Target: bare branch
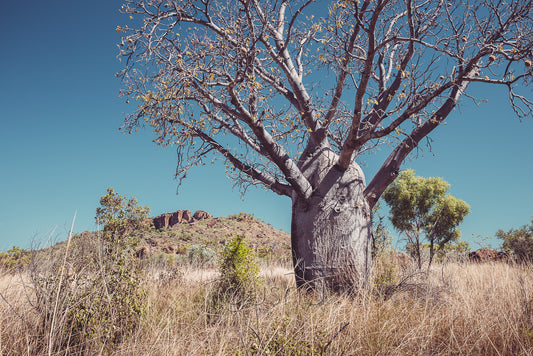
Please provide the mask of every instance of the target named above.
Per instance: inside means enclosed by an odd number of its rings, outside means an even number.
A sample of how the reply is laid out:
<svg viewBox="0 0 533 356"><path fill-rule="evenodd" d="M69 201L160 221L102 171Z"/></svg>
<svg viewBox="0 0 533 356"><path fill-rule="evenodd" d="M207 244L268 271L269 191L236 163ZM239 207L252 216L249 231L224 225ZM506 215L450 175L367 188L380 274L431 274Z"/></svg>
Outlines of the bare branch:
<svg viewBox="0 0 533 356"><path fill-rule="evenodd" d="M156 144L178 146L178 171L184 174L191 166L205 162L208 156L221 157L236 169L231 175L240 184L262 184L286 196L291 191L302 197L311 197L318 183L303 174L299 166L325 148L338 156L338 167L346 169L367 152L382 144L394 147L389 157L367 188L367 196L371 204L377 199L405 158L440 124L453 108L472 82L487 86L503 85L508 89L510 105L520 119L533 115L533 101L525 88L533 83L533 5L531 0L502 1L498 0L391 0L335 1L325 4L311 0L183 0L125 0L123 11L132 17L132 25L117 28L122 37L118 46L126 67L118 75L125 85L120 94L137 106L123 126L129 133L147 125L154 130Z"/></svg>

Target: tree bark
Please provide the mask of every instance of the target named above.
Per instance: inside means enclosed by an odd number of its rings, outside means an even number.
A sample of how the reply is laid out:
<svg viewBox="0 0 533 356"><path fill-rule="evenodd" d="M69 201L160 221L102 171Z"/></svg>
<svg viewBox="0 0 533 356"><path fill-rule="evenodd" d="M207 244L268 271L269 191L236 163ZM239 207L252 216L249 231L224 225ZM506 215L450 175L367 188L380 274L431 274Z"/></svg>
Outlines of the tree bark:
<svg viewBox="0 0 533 356"><path fill-rule="evenodd" d="M371 210L364 196L365 182L363 172L357 164L353 162L345 171L337 166L338 156L326 147L300 161L299 167L314 189L310 198L304 199L297 194L293 194L291 239L293 259L297 286L309 290L342 292L349 291L366 283L371 262Z"/></svg>

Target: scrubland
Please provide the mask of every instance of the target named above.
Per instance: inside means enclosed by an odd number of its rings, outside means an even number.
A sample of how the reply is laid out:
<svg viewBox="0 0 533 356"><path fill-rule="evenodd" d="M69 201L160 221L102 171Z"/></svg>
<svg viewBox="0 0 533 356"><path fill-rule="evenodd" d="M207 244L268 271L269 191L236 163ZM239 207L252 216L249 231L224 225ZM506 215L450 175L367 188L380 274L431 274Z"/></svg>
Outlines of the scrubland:
<svg viewBox="0 0 533 356"><path fill-rule="evenodd" d="M399 267L385 256L376 262L369 285L350 294L340 295L324 295L296 291L290 265L281 263L261 265L261 280L244 295L234 298L212 298L220 291L216 288L217 270L208 266L162 263L145 266L144 278L140 281L146 292L145 308L136 327L123 339L111 345L92 343L80 348L58 347L57 339L73 338L72 329L61 327L62 315L69 311L52 304L55 309L44 319L36 298L37 288L28 272L4 272L0 279L0 355L61 355L84 354L141 355L467 355L533 355L533 268L528 265L505 264L444 263L435 264L428 273L419 273L412 269ZM60 305L64 299L58 297L51 299Z"/></svg>

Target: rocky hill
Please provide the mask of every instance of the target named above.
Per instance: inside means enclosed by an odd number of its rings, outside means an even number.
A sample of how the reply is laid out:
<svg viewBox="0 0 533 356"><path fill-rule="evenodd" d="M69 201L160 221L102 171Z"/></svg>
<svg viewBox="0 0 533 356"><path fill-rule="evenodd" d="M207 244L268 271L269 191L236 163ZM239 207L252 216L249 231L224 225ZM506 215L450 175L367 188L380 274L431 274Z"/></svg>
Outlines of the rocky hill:
<svg viewBox="0 0 533 356"><path fill-rule="evenodd" d="M235 235L244 235L249 245L253 247L259 257L273 256L290 259L290 234L280 231L248 214L242 213L225 217L213 217L204 211L198 211L191 216L190 211L178 211L170 214L164 214L153 219L155 229L144 238L139 252L139 256L161 252L169 254L186 254L194 246L203 246L218 251L225 243L227 239Z"/></svg>
<svg viewBox="0 0 533 356"><path fill-rule="evenodd" d="M198 211L193 214L188 210L179 210L172 213L168 213L152 218L153 228L142 235L142 239L136 256L143 259L156 255L180 255L186 258L192 250L207 249L215 253L221 250L227 240L231 237L237 235L244 236L246 241L255 251L259 258L263 258L290 261L291 257L290 250L290 234L276 229L269 224L255 218L252 214L241 213L224 217L213 217L205 211ZM78 237L89 237L95 232L84 232Z"/></svg>

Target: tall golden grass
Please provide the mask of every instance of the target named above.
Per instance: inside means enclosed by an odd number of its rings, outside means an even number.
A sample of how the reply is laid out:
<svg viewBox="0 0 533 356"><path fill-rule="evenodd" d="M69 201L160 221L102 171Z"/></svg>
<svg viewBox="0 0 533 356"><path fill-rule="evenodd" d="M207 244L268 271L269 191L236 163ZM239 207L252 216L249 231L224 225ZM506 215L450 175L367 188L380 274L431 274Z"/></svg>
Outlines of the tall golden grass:
<svg viewBox="0 0 533 356"><path fill-rule="evenodd" d="M375 269L370 286L354 295L327 295L305 294L296 290L291 271L287 266L271 265L262 267L263 284L256 287L255 296L243 303L229 303L222 308L212 308L210 302L215 286L216 273L187 267L163 279L164 273L151 273L144 281L149 292L148 307L135 333L108 353L120 355L438 355L533 355L533 268L525 265L496 264L444 263L434 265L428 274L394 268L396 275L384 280L380 270ZM35 346L46 342L47 335L35 334L38 312L32 306L32 287L23 274L16 275L4 274L0 279L0 355L22 355L47 354L47 348ZM89 350L89 354L99 354L101 349ZM54 355L68 355L67 349Z"/></svg>

